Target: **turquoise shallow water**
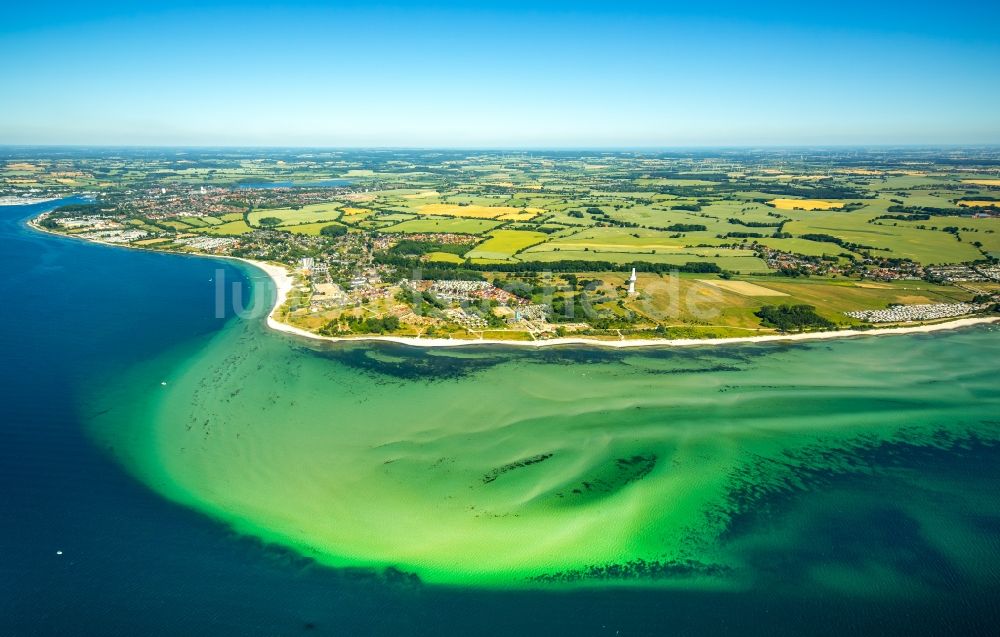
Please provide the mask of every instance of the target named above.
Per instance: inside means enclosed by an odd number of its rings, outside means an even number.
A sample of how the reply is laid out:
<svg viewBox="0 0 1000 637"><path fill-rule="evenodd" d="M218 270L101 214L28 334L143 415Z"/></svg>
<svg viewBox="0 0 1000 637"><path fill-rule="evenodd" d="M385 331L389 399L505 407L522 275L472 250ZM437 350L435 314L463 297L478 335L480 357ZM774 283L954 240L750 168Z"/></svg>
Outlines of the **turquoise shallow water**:
<svg viewBox="0 0 1000 637"><path fill-rule="evenodd" d="M616 353L593 350L425 352L397 347L324 347L265 332L259 322L215 318L213 280L221 266L232 281L243 275L229 264L107 248L30 233L19 222L30 211L2 209L0 292L17 303L0 315L5 364L0 462L0 631L4 634L588 634L993 634L1000 586L1000 454L997 450L997 333L992 327L942 334L794 345Z"/></svg>
<svg viewBox="0 0 1000 637"><path fill-rule="evenodd" d="M996 574L986 556L994 540L991 529L967 518L998 519L990 480L980 481L965 466L1000 437L1000 389L996 381L997 328L987 327L944 334L867 338L808 344L775 344L620 352L586 349L523 352L500 348L462 351L301 343L264 332L258 322L233 323L173 371L165 388L143 367L124 387L131 396L148 396L129 410L99 408L98 434L116 446L132 471L165 495L263 539L275 541L332 566L397 569L428 582L488 587L655 586L685 589L747 590L774 576L763 556L811 547L813 526L823 521L848 539L866 537L858 526L890 502L893 515L913 523L911 540L956 574L986 583ZM795 569L795 585L859 595L934 595L923 564L892 544L892 530L861 561L852 553L807 559ZM944 467L922 466L925 457L935 457Z"/></svg>

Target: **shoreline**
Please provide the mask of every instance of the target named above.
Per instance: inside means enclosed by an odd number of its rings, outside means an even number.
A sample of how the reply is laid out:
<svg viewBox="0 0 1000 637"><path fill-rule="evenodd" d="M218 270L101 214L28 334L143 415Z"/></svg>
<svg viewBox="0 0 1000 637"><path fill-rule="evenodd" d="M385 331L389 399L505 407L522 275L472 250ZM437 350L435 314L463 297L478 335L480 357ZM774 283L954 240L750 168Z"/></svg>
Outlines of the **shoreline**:
<svg viewBox="0 0 1000 637"><path fill-rule="evenodd" d="M49 231L36 224L33 217L26 222L30 228L48 234L114 247L182 256L240 261L261 270L271 281L275 288L275 299L265 318L266 326L274 331L313 340L337 343L378 342L425 348L478 346L486 345L536 348L562 346L604 347L618 349L653 347L684 347L730 345L778 342L800 342L862 337L929 333L1000 322L1000 317L992 316L960 318L939 323L897 327L874 328L863 330L852 329L818 332L696 339L638 339L606 340L583 337L563 337L543 340L527 341L492 339L460 339L375 335L341 336L324 336L279 321L275 316L278 310L285 302L294 283L287 267L242 257L172 252L112 243Z"/></svg>
<svg viewBox="0 0 1000 637"><path fill-rule="evenodd" d="M45 197L37 198L13 196L0 196L0 207L11 207L35 205L55 201L65 198L66 197Z"/></svg>
<svg viewBox="0 0 1000 637"><path fill-rule="evenodd" d="M458 347L478 345L512 346L517 347L590 346L615 348L660 347L688 347L702 345L728 345L746 343L785 342L820 340L868 336L926 333L1000 322L1000 317L975 317L961 318L939 323L897 327L875 328L864 330L851 329L832 331L735 337L695 339L646 339L604 340L582 337L565 337L535 341L521 341L493 339L455 339L373 335L345 336L324 336L281 322L275 318L276 312L284 303L293 286L292 278L285 267L269 263L237 257L223 257L245 262L261 270L271 279L276 291L275 301L266 318L267 326L273 330L315 340L342 343L364 341L386 342L416 347Z"/></svg>

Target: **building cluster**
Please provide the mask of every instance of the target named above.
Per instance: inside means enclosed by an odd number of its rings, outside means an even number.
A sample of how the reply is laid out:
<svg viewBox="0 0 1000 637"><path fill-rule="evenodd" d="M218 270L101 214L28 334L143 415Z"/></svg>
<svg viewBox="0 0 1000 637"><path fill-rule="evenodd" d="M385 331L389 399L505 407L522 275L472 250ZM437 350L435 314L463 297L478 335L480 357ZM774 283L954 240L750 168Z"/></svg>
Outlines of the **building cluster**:
<svg viewBox="0 0 1000 637"><path fill-rule="evenodd" d="M74 230L84 228L91 230L109 230L122 228L123 224L113 219L101 216L93 215L81 215L83 216L67 217L58 219L58 224L63 228L67 230Z"/></svg>
<svg viewBox="0 0 1000 637"><path fill-rule="evenodd" d="M230 237L194 236L196 237L184 237L176 239L173 242L180 245L184 245L190 248L216 254L224 252L238 243L237 239Z"/></svg>
<svg viewBox="0 0 1000 637"><path fill-rule="evenodd" d="M350 289L347 294L349 303L354 305L361 304L383 299L387 299L391 296L393 291L391 286L383 285L381 279L374 281L367 281Z"/></svg>
<svg viewBox="0 0 1000 637"><path fill-rule="evenodd" d="M447 280L430 281L429 291L443 300L452 301L479 301L483 300L494 301L503 305L521 305L527 303L524 299L485 281Z"/></svg>
<svg viewBox="0 0 1000 637"><path fill-rule="evenodd" d="M341 190L328 188L312 190L297 188L246 187L238 188L179 186L171 185L150 188L140 192L126 191L128 209L150 219L165 219L189 216L217 215L244 212L250 207L269 208L304 205L329 202L332 192L337 193Z"/></svg>
<svg viewBox="0 0 1000 637"><path fill-rule="evenodd" d="M384 283L383 276L383 271L377 266L361 266L355 269L349 281L349 286L352 291L365 292L370 291L380 286Z"/></svg>
<svg viewBox="0 0 1000 637"><path fill-rule="evenodd" d="M437 280L429 282L429 291L442 300L451 301L464 301L476 299L493 287L490 283L485 281L465 280Z"/></svg>
<svg viewBox="0 0 1000 637"><path fill-rule="evenodd" d="M521 306L496 308L496 314L506 320L507 325L525 328L535 336L553 331L553 326L549 322L549 316L550 308L544 305L536 304L525 304ZM470 331L480 331L486 329L490 323L481 314L467 307L457 307L444 310L444 315L453 322Z"/></svg>
<svg viewBox="0 0 1000 637"><path fill-rule="evenodd" d="M844 312L847 316L872 323L895 323L925 321L963 316L986 310L988 306L968 303L942 303L940 304L905 305L897 305L881 310L871 310Z"/></svg>
<svg viewBox="0 0 1000 637"><path fill-rule="evenodd" d="M892 264L879 264L869 265L856 270L848 270L846 274L857 274L864 278L882 281L905 280L918 280L923 278L925 274L923 267L916 263L912 262L904 262Z"/></svg>
<svg viewBox="0 0 1000 637"><path fill-rule="evenodd" d="M443 301L455 303L485 301L493 301L500 305L515 307L526 305L528 302L523 298L496 286L489 282L480 280L413 280L403 279L399 285L404 288L424 292L428 292Z"/></svg>
<svg viewBox="0 0 1000 637"><path fill-rule="evenodd" d="M1000 266L994 264L978 266L956 265L935 266L927 269L927 276L931 279L948 283L1000 281Z"/></svg>
<svg viewBox="0 0 1000 637"><path fill-rule="evenodd" d="M476 238L470 235L465 234L447 233L416 233L406 235L406 238L415 241L427 242L440 244L457 245L473 244L477 242Z"/></svg>
<svg viewBox="0 0 1000 637"><path fill-rule="evenodd" d="M813 275L840 274L842 270L836 261L825 261L818 257L805 256L776 249L760 244L754 243L752 247L760 258L765 261L768 267L773 270Z"/></svg>
<svg viewBox="0 0 1000 637"><path fill-rule="evenodd" d="M398 237L394 235L378 235L372 239L372 250L379 251L386 251L398 243Z"/></svg>
<svg viewBox="0 0 1000 637"><path fill-rule="evenodd" d="M549 314L551 310L549 306L542 304L528 304L518 309L513 318L514 322L526 321L530 322L543 323L548 321Z"/></svg>
<svg viewBox="0 0 1000 637"><path fill-rule="evenodd" d="M312 294L310 298L310 311L317 312L336 307L345 307L353 304L349 295L338 285L334 283L313 283L311 290Z"/></svg>
<svg viewBox="0 0 1000 637"><path fill-rule="evenodd" d="M976 269L978 273L992 281L1000 282L1000 264L990 264L992 265L977 266Z"/></svg>
<svg viewBox="0 0 1000 637"><path fill-rule="evenodd" d="M784 251L760 244L750 244L760 258L766 262L769 268L780 272L823 276L828 275L851 276L884 281L903 280L918 280L924 278L925 270L920 264L910 261L880 257L876 255L864 255L852 261L803 255ZM835 244L830 244L831 254L847 252Z"/></svg>
<svg viewBox="0 0 1000 637"><path fill-rule="evenodd" d="M82 216L56 219L59 227L79 237L102 242L120 244L128 243L146 238L152 235L148 231L139 229L109 218L93 215L86 215Z"/></svg>
<svg viewBox="0 0 1000 637"><path fill-rule="evenodd" d="M124 244L143 239L151 234L143 230L131 228L121 228L123 229L111 230L90 231L80 234L79 236L94 240L101 241L108 243Z"/></svg>
<svg viewBox="0 0 1000 637"><path fill-rule="evenodd" d="M488 325L487 321L480 315L460 307L458 308L451 308L444 310L445 317L464 328L471 331L480 331L486 329Z"/></svg>
<svg viewBox="0 0 1000 637"><path fill-rule="evenodd" d="M234 199L234 193L228 189L218 188L193 187L177 188L173 187L169 189L162 187L148 189L140 194L125 192L129 196L127 200L128 208L136 214L151 219L166 219L189 216L217 215L245 211L247 207L245 203Z"/></svg>

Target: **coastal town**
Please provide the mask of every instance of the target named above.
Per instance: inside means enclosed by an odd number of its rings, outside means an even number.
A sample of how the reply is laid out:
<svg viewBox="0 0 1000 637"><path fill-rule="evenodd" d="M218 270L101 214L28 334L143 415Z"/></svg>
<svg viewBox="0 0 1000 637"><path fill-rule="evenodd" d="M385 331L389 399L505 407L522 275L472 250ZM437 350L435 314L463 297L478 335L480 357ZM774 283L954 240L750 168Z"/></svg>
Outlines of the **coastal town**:
<svg viewBox="0 0 1000 637"><path fill-rule="evenodd" d="M928 187L909 175L906 190L882 183L902 180L892 168L860 174L833 163L815 183L773 181L776 168L756 168L756 176L737 158L694 160L622 155L602 158L607 168L575 173L587 161L521 157L500 167L495 157L457 156L445 162L416 155L362 170L339 158L321 173L286 160L270 175L255 161L254 176L219 184L217 168L189 173L162 169L134 180L87 182L86 162L75 162L72 173L91 190L44 187L44 166L18 161L20 173L31 165L34 187L16 196L9 178L0 195L42 198L68 194L79 196L32 221L38 229L93 241L142 249L240 258L283 266L294 283L275 316L294 328L323 337L386 335L428 338L536 341L570 336L600 339L751 337L774 332L923 323L992 313L1000 299L1000 205L988 197L993 185L972 186L958 173L949 189L940 184L948 169L928 170ZM799 198L743 194L739 191L799 192ZM482 165L495 172L488 180L464 174ZM814 158L799 169L814 176L825 158ZM744 175L719 178L721 167L742 166ZM941 208L909 205L918 194L924 204L932 195ZM913 248L912 236L929 241L931 248ZM437 166L443 177L418 172ZM796 168L786 164L778 171L795 176ZM775 311L795 318L774 322Z"/></svg>

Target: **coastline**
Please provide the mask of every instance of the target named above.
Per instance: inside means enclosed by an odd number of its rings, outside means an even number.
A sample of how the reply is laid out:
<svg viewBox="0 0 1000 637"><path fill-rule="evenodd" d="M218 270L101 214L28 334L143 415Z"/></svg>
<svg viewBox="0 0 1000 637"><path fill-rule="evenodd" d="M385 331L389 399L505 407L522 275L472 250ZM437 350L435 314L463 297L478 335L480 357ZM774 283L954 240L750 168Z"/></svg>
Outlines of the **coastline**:
<svg viewBox="0 0 1000 637"><path fill-rule="evenodd" d="M46 197L36 198L12 196L0 197L0 207L12 207L33 205L55 201L64 198L62 197Z"/></svg>
<svg viewBox="0 0 1000 637"><path fill-rule="evenodd" d="M293 285L292 278L285 267L258 261L236 257L222 257L243 261L261 270L271 278L276 290L275 302L266 319L267 326L273 330L312 339L331 342L378 341L417 347L458 347L474 345L487 345L527 347L574 346L591 346L617 348L658 347L680 347L726 345L748 343L824 340L868 336L926 333L1000 322L1000 317L977 317L961 318L941 323L859 330L854 329L833 331L701 339L637 339L613 341L579 337L566 337L535 341L513 341L494 339L451 339L374 335L365 335L341 337L324 336L283 323L275 318L276 312L284 303Z"/></svg>
<svg viewBox="0 0 1000 637"><path fill-rule="evenodd" d="M285 266L239 257L190 253L177 253L107 242L53 232L36 224L33 217L26 222L28 226L40 232L114 247L193 257L237 260L250 265L267 274L275 288L275 300L266 317L266 326L274 331L314 340L339 343L362 342L379 342L426 348L479 346L486 345L535 348L561 346L607 347L615 349L653 347L685 347L824 340L858 337L929 333L1000 322L1000 317L968 317L939 323L897 327L875 328L863 330L852 329L831 331L699 339L639 339L605 340L582 337L565 337L534 341L524 341L493 339L454 339L375 335L343 336L323 336L279 321L276 317L277 311L285 302L293 286L292 277Z"/></svg>

